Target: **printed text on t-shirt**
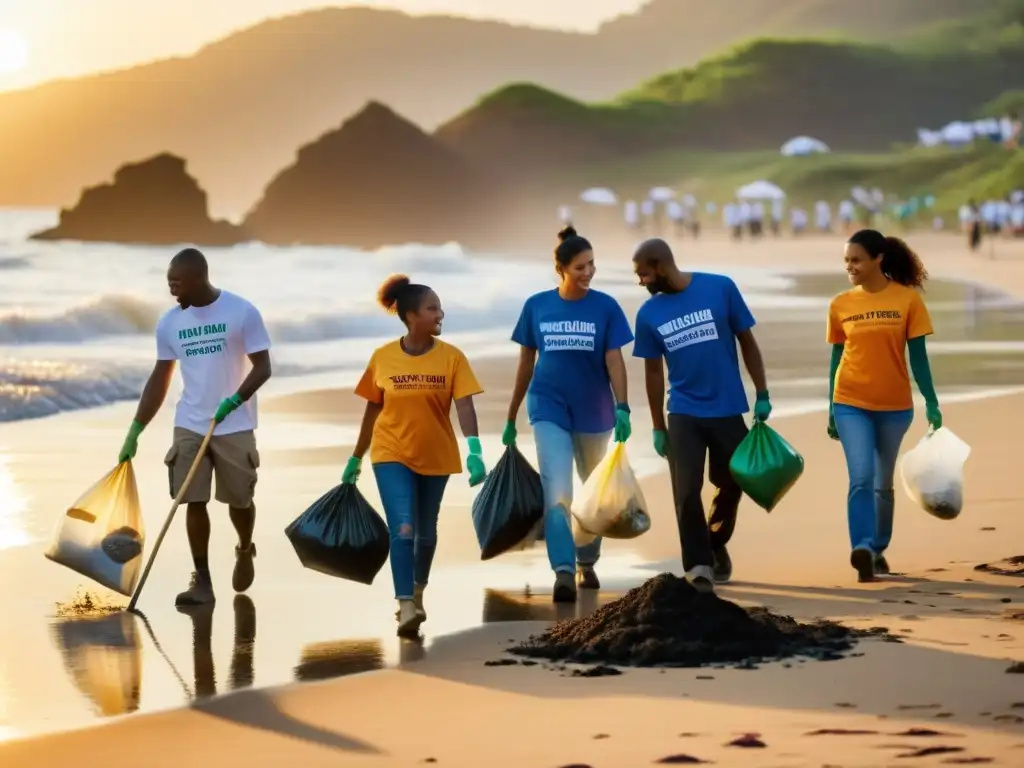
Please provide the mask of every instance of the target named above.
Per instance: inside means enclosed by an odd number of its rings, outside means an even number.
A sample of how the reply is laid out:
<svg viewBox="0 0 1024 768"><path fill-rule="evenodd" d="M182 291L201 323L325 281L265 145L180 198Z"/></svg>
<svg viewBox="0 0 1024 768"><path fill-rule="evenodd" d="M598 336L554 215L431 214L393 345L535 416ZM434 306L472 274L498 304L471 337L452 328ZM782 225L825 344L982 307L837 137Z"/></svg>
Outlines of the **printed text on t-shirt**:
<svg viewBox="0 0 1024 768"><path fill-rule="evenodd" d="M388 377L392 384L393 390L442 390L446 389L446 376L442 374L402 374Z"/></svg>
<svg viewBox="0 0 1024 768"><path fill-rule="evenodd" d="M666 350L670 352L688 346L718 339L717 327L711 309L703 309L673 319L659 326L657 330L662 335Z"/></svg>
<svg viewBox="0 0 1024 768"><path fill-rule="evenodd" d="M539 322L539 330L543 337L545 351L595 351L596 323L581 321L559 321L555 322Z"/></svg>
<svg viewBox="0 0 1024 768"><path fill-rule="evenodd" d="M181 346L183 357L190 357L223 353L227 330L227 323L215 323L181 329L178 332L178 339L183 342Z"/></svg>
<svg viewBox="0 0 1024 768"><path fill-rule="evenodd" d="M902 313L897 310L876 310L856 314L841 319L842 324L850 323L861 325L881 326L902 325L903 321Z"/></svg>

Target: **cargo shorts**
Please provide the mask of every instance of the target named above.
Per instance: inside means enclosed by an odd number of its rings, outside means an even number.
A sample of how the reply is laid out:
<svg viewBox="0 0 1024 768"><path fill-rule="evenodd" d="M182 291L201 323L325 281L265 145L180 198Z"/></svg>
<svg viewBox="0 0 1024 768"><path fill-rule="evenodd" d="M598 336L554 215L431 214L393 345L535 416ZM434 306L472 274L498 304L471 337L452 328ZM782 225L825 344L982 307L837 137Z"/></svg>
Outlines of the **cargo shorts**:
<svg viewBox="0 0 1024 768"><path fill-rule="evenodd" d="M253 430L212 436L206 452L182 500L183 503L206 503L210 501L214 477L216 478L216 501L238 509L246 509L252 506L260 461ZM180 427L174 427L172 446L164 458L168 471L170 496L176 497L195 459L205 436Z"/></svg>

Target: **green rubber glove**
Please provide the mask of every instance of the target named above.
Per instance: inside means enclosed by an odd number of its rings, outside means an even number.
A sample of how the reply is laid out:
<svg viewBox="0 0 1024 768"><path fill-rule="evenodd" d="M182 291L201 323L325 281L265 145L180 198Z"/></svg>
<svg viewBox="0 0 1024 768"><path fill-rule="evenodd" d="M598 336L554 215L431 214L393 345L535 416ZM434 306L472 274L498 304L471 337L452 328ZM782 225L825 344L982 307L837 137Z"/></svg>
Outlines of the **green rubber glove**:
<svg viewBox="0 0 1024 768"><path fill-rule="evenodd" d="M351 456L348 460L342 476L342 485L355 484L358 480L361 473L362 457Z"/></svg>
<svg viewBox="0 0 1024 768"><path fill-rule="evenodd" d="M118 457L118 464L131 460L135 457L138 447L138 439L145 427L134 419L131 424L127 435L124 441Z"/></svg>
<svg viewBox="0 0 1024 768"><path fill-rule="evenodd" d="M486 476L486 468L483 461L482 454L482 450L478 436L472 436L466 439L470 451L466 461L466 468L469 474L469 486L473 487L483 482Z"/></svg>
<svg viewBox="0 0 1024 768"><path fill-rule="evenodd" d="M226 417L239 408L243 402L240 395L236 393L230 397L223 400L218 407L213 420L218 424L222 423Z"/></svg>
<svg viewBox="0 0 1024 768"><path fill-rule="evenodd" d="M760 422L764 422L768 420L772 410L770 399L769 392L766 390L757 393L754 409L754 420Z"/></svg>
<svg viewBox="0 0 1024 768"><path fill-rule="evenodd" d="M616 409L616 417L614 429L614 441L618 443L623 443L627 441L631 435L630 411L628 404L620 403Z"/></svg>
<svg viewBox="0 0 1024 768"><path fill-rule="evenodd" d="M508 447L513 445L516 443L517 431L514 421L511 420L506 422L502 435L502 442L503 446Z"/></svg>
<svg viewBox="0 0 1024 768"><path fill-rule="evenodd" d="M926 417L929 424L933 430L937 430L941 428L943 423L942 415L937 402L928 402L926 405Z"/></svg>
<svg viewBox="0 0 1024 768"><path fill-rule="evenodd" d="M839 440L839 436L835 421L834 415L830 410L828 421L827 433L830 438L834 440Z"/></svg>
<svg viewBox="0 0 1024 768"><path fill-rule="evenodd" d="M653 435L653 442L656 453L663 458L667 458L669 445L668 432L664 430L654 430Z"/></svg>

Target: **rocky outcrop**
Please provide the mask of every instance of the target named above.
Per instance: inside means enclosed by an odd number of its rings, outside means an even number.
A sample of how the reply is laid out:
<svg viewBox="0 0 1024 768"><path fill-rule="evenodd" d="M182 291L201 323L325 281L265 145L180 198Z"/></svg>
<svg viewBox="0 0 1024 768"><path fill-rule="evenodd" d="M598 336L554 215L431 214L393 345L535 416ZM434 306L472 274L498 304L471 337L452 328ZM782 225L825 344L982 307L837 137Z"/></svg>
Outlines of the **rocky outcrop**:
<svg viewBox="0 0 1024 768"><path fill-rule="evenodd" d="M112 182L85 189L75 207L62 210L57 227L33 234L33 240L69 240L161 245L188 243L205 246L227 246L250 240L241 228L229 222L211 220L208 213L207 196L196 180L187 173L185 159L165 153L140 162L124 165L117 170Z"/></svg>
<svg viewBox="0 0 1024 768"><path fill-rule="evenodd" d="M456 241L466 244L487 229L486 221L494 209L499 186L495 180L384 105L372 101L339 128L300 148L294 163L280 172L269 185L242 225L258 240L273 244L334 244L368 248L389 244L412 242L434 244Z"/></svg>

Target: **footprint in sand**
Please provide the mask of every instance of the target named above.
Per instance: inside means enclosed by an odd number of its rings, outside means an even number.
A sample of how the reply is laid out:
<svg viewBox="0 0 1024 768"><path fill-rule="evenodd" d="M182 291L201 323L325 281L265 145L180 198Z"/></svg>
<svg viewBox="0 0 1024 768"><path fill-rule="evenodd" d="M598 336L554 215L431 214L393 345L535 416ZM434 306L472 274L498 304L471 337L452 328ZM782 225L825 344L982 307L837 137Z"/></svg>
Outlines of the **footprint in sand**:
<svg viewBox="0 0 1024 768"><path fill-rule="evenodd" d="M914 727L892 735L903 737L953 737L960 736L956 734L947 733L925 728Z"/></svg>
<svg viewBox="0 0 1024 768"><path fill-rule="evenodd" d="M823 736L827 735L834 736L857 736L876 735L880 732L873 730L847 729L837 728L827 728L825 729L820 729L806 733L805 736Z"/></svg>
<svg viewBox="0 0 1024 768"><path fill-rule="evenodd" d="M905 711L916 710L928 710L939 709L943 706L940 704L918 704L904 705L898 705L897 709Z"/></svg>
<svg viewBox="0 0 1024 768"><path fill-rule="evenodd" d="M942 761L943 764L958 765L966 765L989 764L994 762L993 757L965 757L949 758Z"/></svg>
<svg viewBox="0 0 1024 768"><path fill-rule="evenodd" d="M655 761L658 764L705 764L709 762L687 754L676 754L667 756Z"/></svg>
<svg viewBox="0 0 1024 768"><path fill-rule="evenodd" d="M610 734L600 733L595 735L592 738L595 740L602 740L610 738Z"/></svg>
<svg viewBox="0 0 1024 768"><path fill-rule="evenodd" d="M758 734L746 734L729 742L728 742L726 746L745 748L767 748L767 744L760 739Z"/></svg>
<svg viewBox="0 0 1024 768"><path fill-rule="evenodd" d="M852 703L844 702L840 702L833 705L838 708L849 709L856 709L857 705Z"/></svg>
<svg viewBox="0 0 1024 768"><path fill-rule="evenodd" d="M951 754L965 751L964 747L944 746L937 745L922 748L895 756L898 758L915 758L926 757L944 754Z"/></svg>

